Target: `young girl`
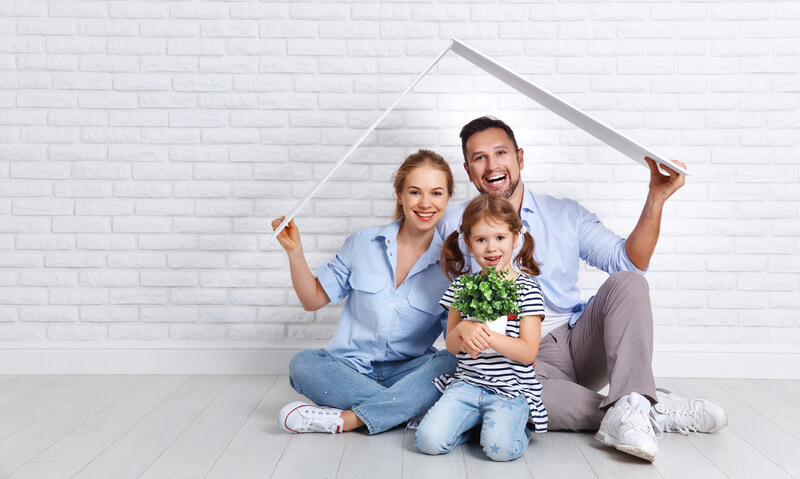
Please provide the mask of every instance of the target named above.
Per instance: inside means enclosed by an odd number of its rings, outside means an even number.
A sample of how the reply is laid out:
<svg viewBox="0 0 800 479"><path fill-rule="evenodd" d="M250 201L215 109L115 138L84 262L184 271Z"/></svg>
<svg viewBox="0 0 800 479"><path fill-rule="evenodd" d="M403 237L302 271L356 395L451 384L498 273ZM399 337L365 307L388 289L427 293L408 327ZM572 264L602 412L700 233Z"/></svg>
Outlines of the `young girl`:
<svg viewBox="0 0 800 479"><path fill-rule="evenodd" d="M486 455L497 461L510 461L522 455L530 438L526 425L530 418L537 433L547 429L547 414L541 400L541 385L535 377L533 364L537 355L544 309L543 297L537 282L528 275L539 275L538 265L533 258L534 240L523 228L521 221L508 200L499 196L481 195L470 202L464 212L460 230L467 248L485 273L489 267L508 272L508 277L521 286L518 300L521 312L515 317L509 316L505 335L491 331L487 325L463 317L460 311L450 308L460 279L454 281L439 303L449 309L446 341L447 349L458 356L459 363L454 377L439 378L435 381L440 389L446 388L443 395L428 412L418 426L414 444L426 454L446 454L467 440L471 429L481 424L480 442ZM441 265L450 279L470 271L459 246L459 232L455 231L444 241ZM524 235L524 244L514 264L522 273L510 268L514 248L520 234Z"/></svg>

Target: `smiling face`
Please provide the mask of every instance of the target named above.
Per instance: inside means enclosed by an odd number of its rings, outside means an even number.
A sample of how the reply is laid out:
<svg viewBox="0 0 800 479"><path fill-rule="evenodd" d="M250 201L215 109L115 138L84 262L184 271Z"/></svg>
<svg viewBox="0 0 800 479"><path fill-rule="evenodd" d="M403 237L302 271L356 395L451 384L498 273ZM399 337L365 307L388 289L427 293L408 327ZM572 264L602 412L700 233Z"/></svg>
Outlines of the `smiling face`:
<svg viewBox="0 0 800 479"><path fill-rule="evenodd" d="M502 196L509 199L515 205L521 204L520 172L524 167L523 152L521 148L516 152L513 142L501 128L490 128L471 135L466 141L465 156L466 161L465 168L470 180L481 193Z"/></svg>
<svg viewBox="0 0 800 479"><path fill-rule="evenodd" d="M465 243L484 273L490 266L494 266L498 271L509 270L517 235L510 231L508 224L501 222L497 223L485 220L480 220L471 227L468 239Z"/></svg>
<svg viewBox="0 0 800 479"><path fill-rule="evenodd" d="M429 165L424 165L410 171L406 177L401 189L396 191L398 201L402 207L405 216L404 227L408 227L419 232L430 232L443 216L449 199L447 176L444 172Z"/></svg>

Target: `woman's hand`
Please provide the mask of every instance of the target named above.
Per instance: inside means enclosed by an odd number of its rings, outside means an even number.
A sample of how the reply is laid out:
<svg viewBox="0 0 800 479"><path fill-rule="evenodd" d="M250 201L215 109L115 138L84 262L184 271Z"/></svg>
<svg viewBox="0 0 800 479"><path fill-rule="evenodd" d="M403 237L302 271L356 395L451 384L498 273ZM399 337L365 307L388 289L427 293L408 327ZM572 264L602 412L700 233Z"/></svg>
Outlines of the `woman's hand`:
<svg viewBox="0 0 800 479"><path fill-rule="evenodd" d="M302 251L302 245L299 230L292 219L277 236L277 239L285 251L289 254L297 253ZM275 219L270 223L274 232L285 218L285 216L281 216L281 217Z"/></svg>
<svg viewBox="0 0 800 479"><path fill-rule="evenodd" d="M316 311L330 302L326 292L320 283L310 270L303 254L299 231L292 219L283 230L278 233L277 239L288 255L290 272L294 289L303 308L307 311ZM271 223L274 232L285 218L285 215L275 219Z"/></svg>

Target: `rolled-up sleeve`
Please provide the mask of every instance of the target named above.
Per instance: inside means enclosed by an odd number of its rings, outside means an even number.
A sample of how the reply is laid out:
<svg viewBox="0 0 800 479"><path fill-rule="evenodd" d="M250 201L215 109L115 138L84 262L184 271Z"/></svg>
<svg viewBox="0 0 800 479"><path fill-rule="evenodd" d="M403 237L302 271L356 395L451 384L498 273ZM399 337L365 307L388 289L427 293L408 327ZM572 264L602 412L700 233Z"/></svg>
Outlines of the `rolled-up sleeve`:
<svg viewBox="0 0 800 479"><path fill-rule="evenodd" d="M322 264L317 267L317 278L331 301L332 304L336 304L346 298L352 289L349 279L352 271L351 264L355 241L355 234L348 237L340 250L330 262Z"/></svg>
<svg viewBox="0 0 800 479"><path fill-rule="evenodd" d="M590 265L611 274L621 271L634 271L644 275L647 270L640 270L632 263L627 254L625 247L626 240L620 237L605 227L595 214L591 213L579 206L579 212L582 216L580 221L579 236L580 257Z"/></svg>

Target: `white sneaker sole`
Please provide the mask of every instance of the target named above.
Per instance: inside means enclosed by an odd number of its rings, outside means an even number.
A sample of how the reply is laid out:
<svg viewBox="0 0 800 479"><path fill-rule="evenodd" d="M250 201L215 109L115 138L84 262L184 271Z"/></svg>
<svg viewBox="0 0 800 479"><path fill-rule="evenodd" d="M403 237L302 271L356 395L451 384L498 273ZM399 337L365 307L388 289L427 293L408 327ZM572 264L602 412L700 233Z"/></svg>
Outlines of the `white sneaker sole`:
<svg viewBox="0 0 800 479"><path fill-rule="evenodd" d="M638 446L620 445L613 437L603 434L599 430L594 436L596 440L606 445L614 448L620 451L654 463L656 457L657 451L649 450L645 448Z"/></svg>

